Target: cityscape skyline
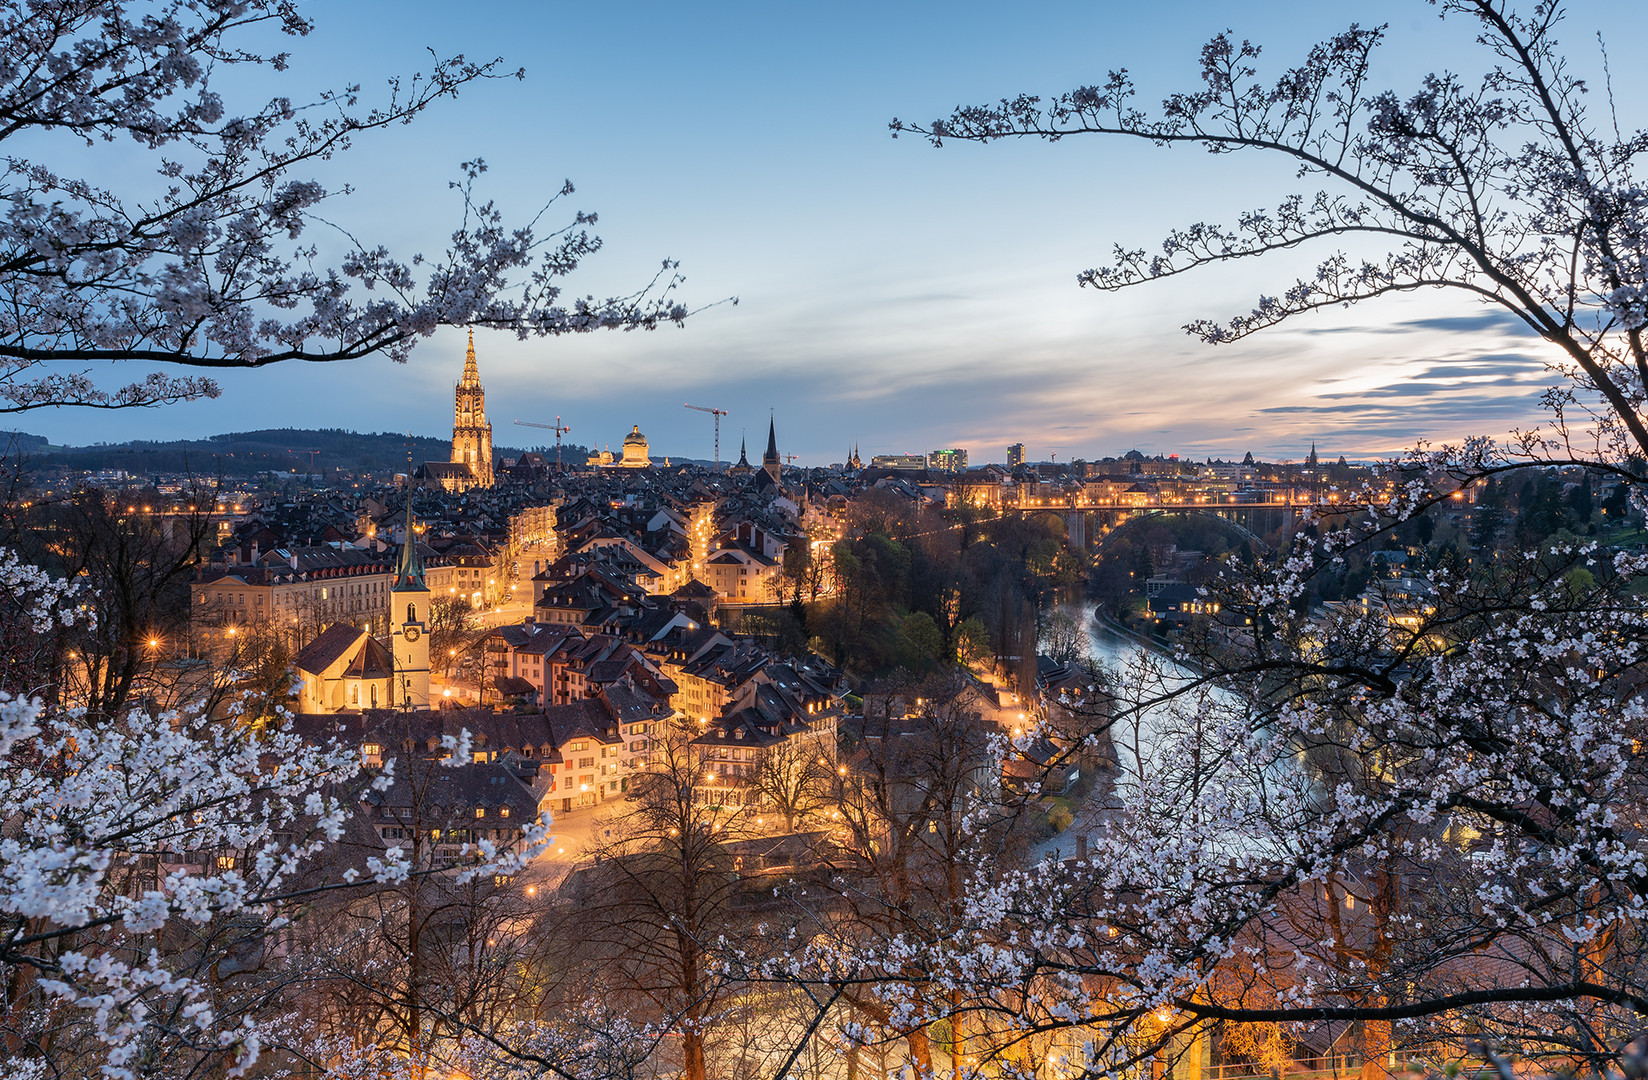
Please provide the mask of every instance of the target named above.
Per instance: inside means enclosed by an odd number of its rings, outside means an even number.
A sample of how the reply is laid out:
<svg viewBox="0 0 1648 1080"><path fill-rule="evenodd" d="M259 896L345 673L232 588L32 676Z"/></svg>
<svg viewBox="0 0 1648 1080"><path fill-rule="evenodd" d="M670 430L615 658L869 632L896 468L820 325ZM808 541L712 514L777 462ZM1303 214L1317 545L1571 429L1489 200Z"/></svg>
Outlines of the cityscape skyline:
<svg viewBox="0 0 1648 1080"><path fill-rule="evenodd" d="M1185 0L1165 19L1050 2L1005 28L966 4L938 24L916 12L875 13L878 34L863 34L868 7L763 13L732 4L682 20L646 17L654 8L580 14L580 45L539 64L533 51L495 45L548 39L568 8L503 5L479 14L419 3L391 21L373 4L323 18L276 85L285 92L331 85L337 70L359 71L366 91L432 43L528 66L526 83L478 87L407 133L374 133L332 167L357 192L329 213L356 234L404 251L438 250L459 208L445 186L458 161L480 155L491 163L482 194L524 218L569 175L580 187L567 206L598 211L606 248L581 268L572 288L602 296L630 291L665 257L681 259L688 303L706 307L681 330L526 341L483 331L476 340L483 372L510 409L499 421L565 419L573 442L615 443L636 423L662 451L710 459L709 426L680 403L702 400L726 409L724 444L776 409L784 418L787 448L803 464L838 461L856 441L864 456L961 446L982 462L1018 440L1070 459L1139 450L1200 456L1299 456L1311 442L1354 457L1385 457L1415 443L1505 432L1540 419L1543 344L1494 311L1449 296L1417 295L1315 316L1228 347L1206 347L1178 329L1192 318L1240 313L1308 265L1291 252L1261 268L1218 266L1191 280L1106 295L1076 288L1073 278L1117 243L1153 247L1168 229L1199 219L1221 221L1273 201L1277 171L1264 162L1087 141L934 148L888 137L886 122L1021 91L1055 93L1124 64L1152 68L1146 96L1189 84L1199 43L1227 26L1266 45L1266 62L1283 65L1342 24L1340 14L1297 2L1239 12ZM190 437L270 425L441 432L446 392L462 364L464 333L452 327L423 343L403 370L383 360L220 373L222 399L102 416L69 409L19 416L14 426L61 443ZM1400 89L1446 61L1469 31L1393 3L1371 6L1392 24L1380 81ZM1621 3L1600 3L1571 14L1566 33L1582 66L1598 58L1580 44L1598 27L1628 27L1644 16ZM1624 125L1635 125L1644 76L1633 68L1613 73ZM667 94L675 116L637 141L630 122ZM610 119L562 137L558 118L591 112ZM368 30L385 40L366 58L351 47Z"/></svg>

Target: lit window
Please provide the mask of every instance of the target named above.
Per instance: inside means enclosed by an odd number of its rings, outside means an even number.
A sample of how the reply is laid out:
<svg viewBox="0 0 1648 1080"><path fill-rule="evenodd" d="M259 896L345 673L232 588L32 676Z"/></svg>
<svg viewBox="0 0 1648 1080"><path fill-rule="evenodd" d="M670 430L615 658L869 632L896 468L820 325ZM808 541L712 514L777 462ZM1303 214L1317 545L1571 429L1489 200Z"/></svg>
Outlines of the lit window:
<svg viewBox="0 0 1648 1080"><path fill-rule="evenodd" d="M484 807L478 807L475 808L475 816L478 820L486 816L486 811Z"/></svg>

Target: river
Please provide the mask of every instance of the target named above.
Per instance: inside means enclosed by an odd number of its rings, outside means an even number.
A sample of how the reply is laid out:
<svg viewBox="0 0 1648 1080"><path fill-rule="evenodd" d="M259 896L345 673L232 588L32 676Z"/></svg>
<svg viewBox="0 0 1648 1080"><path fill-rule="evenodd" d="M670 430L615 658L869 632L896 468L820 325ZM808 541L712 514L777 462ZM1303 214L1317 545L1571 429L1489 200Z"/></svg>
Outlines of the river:
<svg viewBox="0 0 1648 1080"><path fill-rule="evenodd" d="M1113 687L1124 703L1114 718L1111 731L1120 773L1114 784L1100 782L1076 811L1076 820L1066 833L1040 845L1039 855L1058 849L1064 857L1072 854L1076 836L1097 829L1117 797L1116 787L1136 782L1141 774L1171 774L1180 772L1188 757L1186 747L1213 714L1241 706L1239 700L1227 691L1207 685L1192 688L1198 673L1175 662L1171 657L1097 621L1093 603L1069 604L1066 609L1079 617L1088 637L1090 658L1112 675ZM1265 770L1266 785L1292 770L1284 758ZM1233 835L1215 843L1235 849L1248 846L1241 838Z"/></svg>

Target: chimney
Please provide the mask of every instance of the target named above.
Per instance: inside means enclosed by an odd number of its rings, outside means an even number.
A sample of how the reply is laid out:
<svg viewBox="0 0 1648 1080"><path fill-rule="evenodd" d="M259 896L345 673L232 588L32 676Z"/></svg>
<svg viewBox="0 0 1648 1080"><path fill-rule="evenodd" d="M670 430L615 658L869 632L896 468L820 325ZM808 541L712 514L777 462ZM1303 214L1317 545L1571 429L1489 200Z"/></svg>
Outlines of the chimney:
<svg viewBox="0 0 1648 1080"><path fill-rule="evenodd" d="M1088 841L1085 833L1078 833L1076 840L1076 859L1080 862L1086 862L1088 855Z"/></svg>

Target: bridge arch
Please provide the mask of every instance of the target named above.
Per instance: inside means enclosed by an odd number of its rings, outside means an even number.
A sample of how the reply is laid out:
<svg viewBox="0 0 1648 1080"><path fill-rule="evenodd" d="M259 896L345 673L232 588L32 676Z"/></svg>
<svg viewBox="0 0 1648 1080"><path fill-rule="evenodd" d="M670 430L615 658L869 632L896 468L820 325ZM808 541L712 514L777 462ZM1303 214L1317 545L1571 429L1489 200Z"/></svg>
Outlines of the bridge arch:
<svg viewBox="0 0 1648 1080"><path fill-rule="evenodd" d="M1141 507L1128 512L1127 517L1114 526L1095 535L1090 549L1095 555L1099 554L1119 537L1154 519L1168 517L1200 518L1216 522L1232 533L1249 542L1256 551L1270 551L1270 546L1261 537L1234 519L1218 513L1193 507Z"/></svg>
<svg viewBox="0 0 1648 1080"><path fill-rule="evenodd" d="M1056 525L1059 531L1068 537L1069 531L1069 517L1075 512L1068 508L1052 507L1025 510L1021 516L1028 521L1041 521Z"/></svg>

